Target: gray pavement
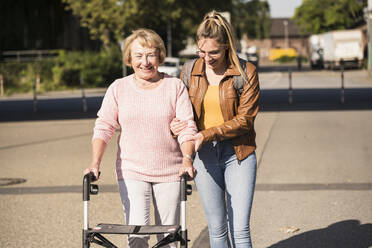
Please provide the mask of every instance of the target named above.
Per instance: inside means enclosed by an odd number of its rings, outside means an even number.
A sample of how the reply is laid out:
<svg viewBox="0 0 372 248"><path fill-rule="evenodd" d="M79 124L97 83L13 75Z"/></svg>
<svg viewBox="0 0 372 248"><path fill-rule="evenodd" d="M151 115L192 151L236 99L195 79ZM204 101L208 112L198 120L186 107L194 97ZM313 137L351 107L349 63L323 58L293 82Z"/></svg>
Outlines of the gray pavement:
<svg viewBox="0 0 372 248"><path fill-rule="evenodd" d="M345 71L345 104L340 104L340 75L338 71L315 71L293 72L293 104L288 104L288 74L283 70L271 72L263 70L260 74L262 93L262 110L256 120L259 168L251 224L252 239L255 248L268 247L273 248L292 247L361 248L372 247L372 140L372 79L368 77L365 71ZM0 234L0 247L81 247L82 214L83 210L81 191L82 171L90 161L90 142L97 103L102 96L102 91L91 96L90 115L82 114L77 102L55 102L56 96L47 95L40 107L40 113L30 114L24 104L31 103L26 95L0 99L0 185L0 221L3 225ZM91 225L103 222L110 223L123 223L123 216L114 173L114 164L116 153L116 143L111 141L103 160L101 184L101 193L91 198L90 219ZM190 247L209 247L205 218L196 190L187 202L187 222L189 231ZM126 247L124 236L108 236L120 247ZM26 179L22 184L6 185L13 179ZM17 114L9 115L9 101L16 105L14 109ZM60 107L52 114L53 104L66 105L65 109Z"/></svg>

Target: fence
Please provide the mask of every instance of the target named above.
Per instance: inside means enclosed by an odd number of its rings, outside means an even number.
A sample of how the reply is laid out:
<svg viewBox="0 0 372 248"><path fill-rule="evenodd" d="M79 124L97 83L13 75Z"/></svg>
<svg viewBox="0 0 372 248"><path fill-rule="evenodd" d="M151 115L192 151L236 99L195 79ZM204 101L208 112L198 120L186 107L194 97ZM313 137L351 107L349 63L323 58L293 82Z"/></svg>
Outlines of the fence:
<svg viewBox="0 0 372 248"><path fill-rule="evenodd" d="M38 75L37 74L33 83L33 108L34 112L38 112L38 102L37 93L38 89L40 86L40 76ZM343 104L345 103L345 97L344 76L344 70L343 66L341 66L340 71L340 103ZM82 77L80 77L81 99L82 97L82 111L86 113L88 109L85 91L85 85L84 81ZM292 70L288 68L288 101L289 105L294 103L293 97L292 76ZM3 96L4 92L4 84L3 75L0 74L0 88L1 96Z"/></svg>
<svg viewBox="0 0 372 248"><path fill-rule="evenodd" d="M343 104L345 103L345 96L344 77L344 68L343 64L341 64L340 69L340 76L341 80L340 89L340 103ZM288 69L288 103L291 104L293 103L293 95L292 78L292 70L290 69Z"/></svg>
<svg viewBox="0 0 372 248"><path fill-rule="evenodd" d="M12 61L22 62L23 61L33 61L38 60L55 57L57 56L60 50L15 50L13 51L3 51L1 54L1 61L9 62Z"/></svg>

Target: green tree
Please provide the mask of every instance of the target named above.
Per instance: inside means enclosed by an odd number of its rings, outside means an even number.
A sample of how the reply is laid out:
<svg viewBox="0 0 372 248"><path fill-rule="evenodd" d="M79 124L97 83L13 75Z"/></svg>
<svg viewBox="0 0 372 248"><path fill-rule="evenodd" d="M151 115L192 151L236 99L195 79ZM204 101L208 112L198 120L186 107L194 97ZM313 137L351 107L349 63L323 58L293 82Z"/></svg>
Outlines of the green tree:
<svg viewBox="0 0 372 248"><path fill-rule="evenodd" d="M254 39L261 39L268 38L270 34L271 23L270 18L270 9L269 5L266 1L254 0L249 1L241 0L233 0L233 7L232 24L236 31L239 38L245 33L249 38Z"/></svg>
<svg viewBox="0 0 372 248"><path fill-rule="evenodd" d="M293 18L302 33L315 33L313 34L321 33L333 30L348 29L357 27L365 23L363 15L363 10L367 5L367 0L303 0L303 3L295 10L295 14Z"/></svg>
<svg viewBox="0 0 372 248"><path fill-rule="evenodd" d="M231 6L230 1L218 0L208 0L204 1L194 0L185 1L181 0L160 0L156 1L150 0L92 0L88 1L84 0L61 0L68 4L68 8L72 10L74 14L80 17L81 24L89 29L92 37L100 39L107 48L112 42L117 43L130 34L131 31L138 28L150 28L156 31L166 42L168 28L170 27L172 31L172 44L173 50L177 51L184 47L183 41L192 34L194 34L198 24L202 19L203 15L214 8L220 11L231 11Z"/></svg>

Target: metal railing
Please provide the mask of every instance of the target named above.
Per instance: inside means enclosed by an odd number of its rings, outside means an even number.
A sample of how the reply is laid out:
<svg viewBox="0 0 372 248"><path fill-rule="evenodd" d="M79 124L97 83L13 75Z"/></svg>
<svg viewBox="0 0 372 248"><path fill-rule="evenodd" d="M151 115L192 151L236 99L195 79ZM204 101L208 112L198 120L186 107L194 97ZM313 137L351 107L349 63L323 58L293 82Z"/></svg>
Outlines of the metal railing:
<svg viewBox="0 0 372 248"><path fill-rule="evenodd" d="M344 76L344 65L341 61L340 68L340 75L341 79L340 90L340 103L343 104L345 103L345 95ZM291 104L293 103L293 95L292 76L292 71L289 67L288 72L288 103Z"/></svg>
<svg viewBox="0 0 372 248"><path fill-rule="evenodd" d="M55 57L57 56L60 50L15 50L13 51L3 51L1 54L1 60L6 62L15 61L19 62L28 61L42 60L43 59Z"/></svg>

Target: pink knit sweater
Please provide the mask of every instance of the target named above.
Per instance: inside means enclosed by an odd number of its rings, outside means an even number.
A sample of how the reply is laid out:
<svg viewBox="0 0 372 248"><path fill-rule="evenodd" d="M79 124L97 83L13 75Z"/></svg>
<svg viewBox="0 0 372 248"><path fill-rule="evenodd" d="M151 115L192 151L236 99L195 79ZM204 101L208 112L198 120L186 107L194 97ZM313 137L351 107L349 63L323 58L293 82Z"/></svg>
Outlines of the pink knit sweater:
<svg viewBox="0 0 372 248"><path fill-rule="evenodd" d="M132 75L119 79L112 83L107 90L98 114L94 129L93 139L101 139L108 143L115 132L116 128L120 125L121 131L118 140L118 149L116 165L116 170L118 179L131 179L152 182L170 182L178 180L178 170L182 162L182 154L179 146L184 142L191 140L193 136L197 131L193 116L192 106L186 89L181 80L165 75L163 80L159 86L153 89L144 89L140 88L134 83ZM182 120L188 120L188 128L184 129L178 137L178 140L173 138L169 127L171 120L176 117Z"/></svg>

